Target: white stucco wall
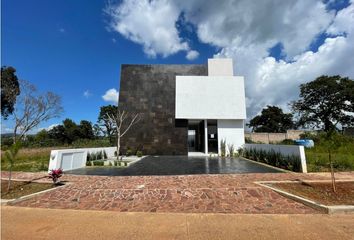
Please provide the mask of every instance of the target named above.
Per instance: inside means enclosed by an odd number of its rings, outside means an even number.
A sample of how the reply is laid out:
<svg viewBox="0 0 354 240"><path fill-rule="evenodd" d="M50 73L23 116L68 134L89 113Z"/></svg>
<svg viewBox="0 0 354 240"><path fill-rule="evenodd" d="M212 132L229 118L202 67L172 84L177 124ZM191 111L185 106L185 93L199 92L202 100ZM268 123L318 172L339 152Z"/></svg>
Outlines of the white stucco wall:
<svg viewBox="0 0 354 240"><path fill-rule="evenodd" d="M266 144L246 144L245 143L244 148L249 149L253 149L267 151L267 152L272 150L280 153L284 156L289 156L293 155L299 157L301 160L301 164L302 172L306 173L307 171L306 155L305 154L304 146L286 145Z"/></svg>
<svg viewBox="0 0 354 240"><path fill-rule="evenodd" d="M231 58L215 58L211 59L208 59L208 76L233 76L233 63Z"/></svg>
<svg viewBox="0 0 354 240"><path fill-rule="evenodd" d="M246 119L245 95L244 84L244 77L224 76L176 76L176 88L175 115L176 119Z"/></svg>
<svg viewBox="0 0 354 240"><path fill-rule="evenodd" d="M217 121L218 139L218 143L219 155L221 152L221 140L226 140L226 145L231 144L235 145L234 146L235 151L236 150L244 145L245 141L244 134L244 121L242 120L219 120ZM229 151L228 147L227 149L227 153Z"/></svg>
<svg viewBox="0 0 354 240"><path fill-rule="evenodd" d="M104 147L102 148L88 148L70 149L52 150L50 156L48 171L55 169L61 168L64 171L85 167L86 165L87 154L90 153L95 153L101 151L105 151L107 155L108 159L114 157L114 152L116 151L116 147Z"/></svg>

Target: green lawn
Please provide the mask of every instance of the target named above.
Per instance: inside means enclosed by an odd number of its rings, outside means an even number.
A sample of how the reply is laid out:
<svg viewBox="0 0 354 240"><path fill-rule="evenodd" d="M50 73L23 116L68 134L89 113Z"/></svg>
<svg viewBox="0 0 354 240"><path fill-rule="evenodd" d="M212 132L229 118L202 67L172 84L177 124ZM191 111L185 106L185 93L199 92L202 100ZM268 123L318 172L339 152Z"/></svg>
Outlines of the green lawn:
<svg viewBox="0 0 354 240"><path fill-rule="evenodd" d="M33 172L44 171L48 170L48 166L50 157L50 152L52 148L25 148L20 150L18 157L14 165L13 170L14 171L24 171ZM2 151L1 156L1 170L5 171L9 169L9 164L6 160L4 156L4 153Z"/></svg>
<svg viewBox="0 0 354 240"><path fill-rule="evenodd" d="M320 145L313 148L305 150L307 162L308 170L310 172L329 171L329 165L328 154L327 149ZM354 143L348 143L341 147L336 152L332 154L332 158L334 162L334 166L337 171L354 171Z"/></svg>

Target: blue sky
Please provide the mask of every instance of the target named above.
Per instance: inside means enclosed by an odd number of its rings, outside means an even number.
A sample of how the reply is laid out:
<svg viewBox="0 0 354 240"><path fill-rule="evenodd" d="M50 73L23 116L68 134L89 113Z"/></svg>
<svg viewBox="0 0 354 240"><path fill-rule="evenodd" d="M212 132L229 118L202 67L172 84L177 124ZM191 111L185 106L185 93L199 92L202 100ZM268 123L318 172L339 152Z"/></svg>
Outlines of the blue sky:
<svg viewBox="0 0 354 240"><path fill-rule="evenodd" d="M52 91L62 96L63 106L65 111L61 119L53 119L46 123L47 126L57 123L67 117L77 121L84 119L96 122L100 106L110 104L101 98L107 90L112 88L119 89L120 65L124 63L188 63L183 54L178 54L165 58L150 58L143 53L139 45L124 38L118 33L107 30L108 16L103 13L106 2L101 0L30 0L2 0L2 66L12 66L16 68L18 77L29 81L38 87L39 91ZM192 45L201 50L200 55L193 63L204 63L206 59L214 54L214 48L194 40ZM84 91L88 91L88 97L84 96Z"/></svg>
<svg viewBox="0 0 354 240"><path fill-rule="evenodd" d="M224 1L215 7L215 1L206 4L199 0L184 2L166 0L113 2L110 6L105 0L2 0L2 40L1 65L16 67L18 77L36 85L40 91L52 91L62 96L63 106L65 111L60 119L53 119L40 126L45 127L61 122L64 118L70 118L78 122L83 119L96 122L100 106L109 104L102 97L108 90L114 88L119 90L120 65L124 63L144 64L183 63L204 63L214 55L234 58L235 72L246 77L246 89L248 118L257 113L267 104L273 104L286 107L287 101L297 97L297 86L322 74L338 74L354 77L353 70L349 70L343 63L352 61L354 55L353 48L348 47L353 37L352 17L353 3L347 0L331 1L322 1L303 0L295 4L291 1L282 1L282 4L260 3L256 1ZM188 60L185 55L192 51L197 54ZM6 121L2 128L11 128L11 121ZM327 60L330 53L332 60L319 66L319 62ZM292 15L285 15L290 8ZM289 74L297 77L289 79Z"/></svg>

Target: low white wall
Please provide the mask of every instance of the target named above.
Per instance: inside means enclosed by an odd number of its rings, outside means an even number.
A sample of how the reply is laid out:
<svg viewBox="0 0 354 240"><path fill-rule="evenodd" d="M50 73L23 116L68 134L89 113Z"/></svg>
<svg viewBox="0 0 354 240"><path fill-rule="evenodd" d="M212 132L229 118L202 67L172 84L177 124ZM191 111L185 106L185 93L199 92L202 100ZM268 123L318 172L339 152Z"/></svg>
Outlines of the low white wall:
<svg viewBox="0 0 354 240"><path fill-rule="evenodd" d="M70 149L52 150L50 156L48 171L55 169L61 168L64 171L85 167L86 165L87 154L90 153L94 153L102 151L106 152L108 158L114 157L114 154L116 150L116 147L104 147L102 148L88 148Z"/></svg>
<svg viewBox="0 0 354 240"><path fill-rule="evenodd" d="M221 141L224 140L226 141L227 153L229 153L228 145L233 143L235 151L239 148L243 146L245 142L244 133L244 124L243 120L217 120L218 142L219 155L221 152Z"/></svg>
<svg viewBox="0 0 354 240"><path fill-rule="evenodd" d="M258 150L269 151L273 150L273 151L281 153L284 156L289 156L293 155L299 157L301 161L301 169L303 173L307 173L307 167L304 146L286 145L265 144L244 144L244 148L249 150L250 149L254 149Z"/></svg>

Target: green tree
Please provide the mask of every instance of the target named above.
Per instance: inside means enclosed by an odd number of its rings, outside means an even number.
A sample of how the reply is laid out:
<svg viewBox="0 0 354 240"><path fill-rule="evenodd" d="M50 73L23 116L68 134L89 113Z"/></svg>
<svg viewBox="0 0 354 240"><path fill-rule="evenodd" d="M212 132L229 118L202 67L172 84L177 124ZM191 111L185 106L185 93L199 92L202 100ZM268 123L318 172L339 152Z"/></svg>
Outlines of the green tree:
<svg viewBox="0 0 354 240"><path fill-rule="evenodd" d="M11 187L12 175L12 170L14 165L17 158L17 155L21 147L20 143L18 142L16 143L14 143L10 148L10 149L5 152L5 157L7 161L8 161L10 166L9 167L9 171L8 186L7 191L9 192Z"/></svg>
<svg viewBox="0 0 354 240"><path fill-rule="evenodd" d="M12 67L8 67L4 66L5 67L1 67L1 115L5 118L3 119L7 119L7 117L13 113L14 109L14 104L15 106L17 96L20 94L20 90L19 83L18 79L15 73L16 69Z"/></svg>
<svg viewBox="0 0 354 240"><path fill-rule="evenodd" d="M100 138L102 135L102 130L99 124L98 125L97 123L93 125L93 131L94 135L96 138Z"/></svg>
<svg viewBox="0 0 354 240"><path fill-rule="evenodd" d="M72 120L68 118L64 120L63 123L65 135L65 139L68 144L70 144L74 141L80 138L80 130L77 124Z"/></svg>
<svg viewBox="0 0 354 240"><path fill-rule="evenodd" d="M50 138L49 131L43 129L33 136L34 137L33 142L35 145L44 146L51 146L56 145L54 144L59 142L55 139L56 138L52 139Z"/></svg>
<svg viewBox="0 0 354 240"><path fill-rule="evenodd" d="M348 78L343 78L337 75L338 76L321 76L311 82L300 85L300 99L291 103L292 110L298 115L298 125L306 127L319 127L327 132L336 130L338 124L345 126L353 126L354 122L354 81Z"/></svg>
<svg viewBox="0 0 354 240"><path fill-rule="evenodd" d="M254 132L273 132L271 133L285 132L289 129L290 129L294 128L294 124L292 120L293 116L291 113L285 114L287 113L283 113L282 109L278 107L274 106L268 106L262 110L261 115L258 115L251 119L249 124L246 125L252 128Z"/></svg>
<svg viewBox="0 0 354 240"><path fill-rule="evenodd" d="M118 107L113 105L106 105L108 106L103 106L100 108L100 112L98 118L98 123L101 128L104 135L108 137L111 144L113 144L115 139L116 129L114 123L107 118L108 115L113 116L117 115L118 111Z"/></svg>
<svg viewBox="0 0 354 240"><path fill-rule="evenodd" d="M78 126L80 134L80 138L87 139L92 139L94 138L94 134L92 125L90 121L85 120L81 120L79 126Z"/></svg>
<svg viewBox="0 0 354 240"><path fill-rule="evenodd" d="M65 127L62 125L58 125L52 128L52 129L48 131L48 134L50 139L54 139L58 142L60 143L64 143L66 142L66 138Z"/></svg>

